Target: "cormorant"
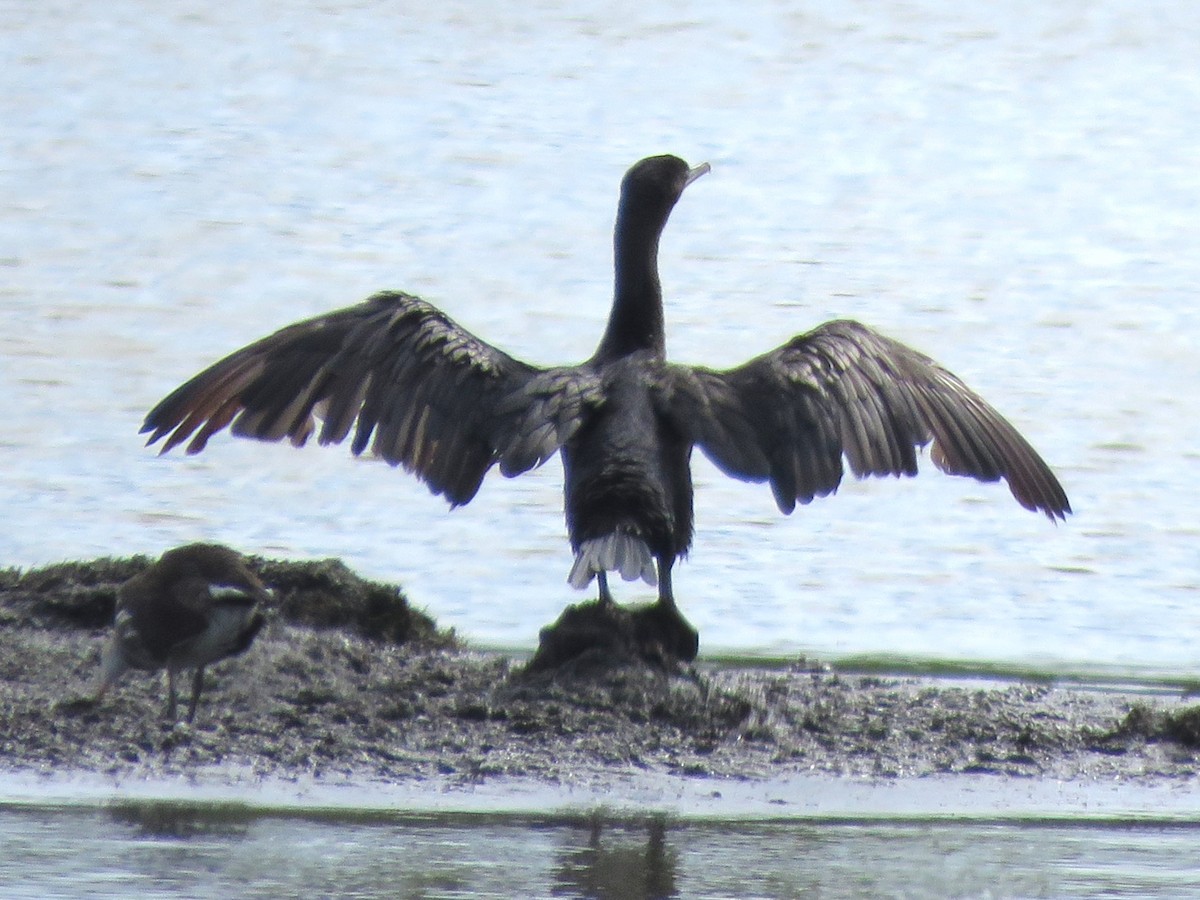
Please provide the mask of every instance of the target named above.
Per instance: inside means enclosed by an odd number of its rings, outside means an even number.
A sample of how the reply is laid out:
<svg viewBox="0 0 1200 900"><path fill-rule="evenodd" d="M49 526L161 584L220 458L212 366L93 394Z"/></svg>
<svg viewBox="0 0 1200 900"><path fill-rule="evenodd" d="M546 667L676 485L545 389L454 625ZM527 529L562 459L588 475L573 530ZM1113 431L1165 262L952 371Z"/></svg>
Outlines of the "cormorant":
<svg viewBox="0 0 1200 900"><path fill-rule="evenodd" d="M837 490L845 458L855 476L917 474L917 449L929 443L933 463L943 471L984 481L1006 480L1017 502L1054 520L1070 513L1069 501L1052 471L1013 426L954 375L923 355L855 321L830 321L736 368L722 371L666 362L662 297L657 262L659 240L669 214L685 188L710 169L666 154L638 161L623 178L614 235L615 293L608 324L594 356L577 365L542 368L522 362L476 337L423 299L399 292L380 292L360 304L288 326L230 355L183 384L150 411L141 430L165 452L191 437L187 452L196 453L226 425L236 435L303 445L314 433L321 444L341 442L353 428L352 452L370 449L393 465L402 465L456 507L472 500L493 464L508 478L526 472L558 452L564 461L566 521L575 558L568 581L579 589L596 577L601 604L612 604L607 572L658 585L658 615L668 623L670 650L687 661L697 654L698 636L675 607L671 569L694 536L690 455L696 446L727 475L751 482L769 482L781 512Z"/></svg>
<svg viewBox="0 0 1200 900"><path fill-rule="evenodd" d="M221 545L196 543L167 551L158 561L120 586L112 635L102 651L101 674L97 700L130 668L151 671L166 668L168 684L168 719L175 721L177 705L176 676L183 669L195 669L187 721L192 722L202 690L205 665L246 651L266 621L256 604L270 599L269 592L236 552Z"/></svg>

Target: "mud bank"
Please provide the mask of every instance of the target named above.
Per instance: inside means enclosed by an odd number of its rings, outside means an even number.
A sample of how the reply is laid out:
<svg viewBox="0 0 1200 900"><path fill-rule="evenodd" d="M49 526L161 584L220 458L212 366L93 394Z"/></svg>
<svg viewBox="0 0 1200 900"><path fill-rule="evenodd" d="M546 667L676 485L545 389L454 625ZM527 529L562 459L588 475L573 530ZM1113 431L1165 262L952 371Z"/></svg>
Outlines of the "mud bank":
<svg viewBox="0 0 1200 900"><path fill-rule="evenodd" d="M550 784L635 773L756 779L812 774L894 777L964 774L1082 779L1182 779L1196 774L1200 760L1200 709L1179 696L1147 696L1063 686L846 675L801 661L787 670L726 667L700 663L671 670L595 655L556 670L532 672L507 657L470 650L409 605L398 588L361 581L337 561L296 564L251 560L278 598L269 623L249 653L212 667L199 713L191 726L164 721L162 677L135 674L99 705L88 700L117 585L151 561L137 557L0 573L0 768L13 772L83 771L107 776L184 777L226 765L267 778L343 777L391 780L525 778Z"/></svg>

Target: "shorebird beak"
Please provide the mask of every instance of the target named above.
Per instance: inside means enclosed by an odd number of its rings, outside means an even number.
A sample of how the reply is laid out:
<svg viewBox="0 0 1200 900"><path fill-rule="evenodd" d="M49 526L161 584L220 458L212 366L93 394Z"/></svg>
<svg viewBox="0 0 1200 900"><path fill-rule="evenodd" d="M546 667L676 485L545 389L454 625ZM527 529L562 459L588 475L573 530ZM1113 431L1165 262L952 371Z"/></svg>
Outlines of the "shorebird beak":
<svg viewBox="0 0 1200 900"><path fill-rule="evenodd" d="M710 163L704 162L690 169L687 174L684 185L686 187L703 175L711 171Z"/></svg>

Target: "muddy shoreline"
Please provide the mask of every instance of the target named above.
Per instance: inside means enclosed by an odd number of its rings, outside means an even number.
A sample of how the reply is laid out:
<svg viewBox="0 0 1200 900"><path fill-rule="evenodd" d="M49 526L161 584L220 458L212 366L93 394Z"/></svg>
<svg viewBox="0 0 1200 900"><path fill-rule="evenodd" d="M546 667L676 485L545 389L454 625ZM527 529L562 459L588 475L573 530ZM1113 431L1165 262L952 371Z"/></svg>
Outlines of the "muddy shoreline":
<svg viewBox="0 0 1200 900"><path fill-rule="evenodd" d="M88 700L117 585L150 562L142 557L0 572L0 770L23 773L85 772L107 777L183 778L229 766L262 778L343 778L393 782L432 779L470 783L513 777L550 785L644 774L752 780L811 774L903 778L951 774L1077 780L1180 780L1195 776L1200 762L1200 707L1167 691L1153 697L1069 686L843 674L801 660L787 669L734 668L700 662L671 670L594 654L560 669L533 673L508 656L472 650L409 605L398 588L360 580L338 562L292 563L255 559L251 563L277 594L269 623L249 653L212 667L199 714L190 726L164 720L162 678L135 672L98 706Z"/></svg>

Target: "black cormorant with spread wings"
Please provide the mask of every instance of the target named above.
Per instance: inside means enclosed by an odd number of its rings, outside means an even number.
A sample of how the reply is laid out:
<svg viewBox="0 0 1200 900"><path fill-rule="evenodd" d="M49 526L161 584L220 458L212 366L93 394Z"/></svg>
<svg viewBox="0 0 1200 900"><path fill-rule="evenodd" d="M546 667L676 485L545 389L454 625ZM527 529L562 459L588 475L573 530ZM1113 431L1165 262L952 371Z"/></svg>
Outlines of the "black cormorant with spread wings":
<svg viewBox="0 0 1200 900"><path fill-rule="evenodd" d="M657 261L660 233L684 189L710 168L667 155L643 159L622 180L614 237L616 290L608 324L594 356L581 364L543 368L519 360L476 337L426 301L401 292L380 292L360 304L293 324L224 358L179 387L149 412L142 430L166 452L187 440L187 453L199 453L213 434L228 426L235 435L271 441L338 443L353 431L352 452L368 450L416 475L454 507L470 502L493 465L509 478L528 471L560 452L564 463L566 520L575 559L568 581L578 589L597 579L601 605L611 605L608 572L658 585L658 614L673 623L668 649L686 661L695 657L699 638L676 608L671 583L672 566L689 548L693 534L692 448L698 447L723 473L750 482L768 482L782 513L837 490L846 460L855 477L917 474L917 450L928 444L933 464L947 473L988 481L1005 480L1017 502L1054 520L1071 512L1067 497L1052 471L1016 429L962 381L929 358L855 321L831 321L735 368L721 370L671 363L665 359L664 315Z"/></svg>

